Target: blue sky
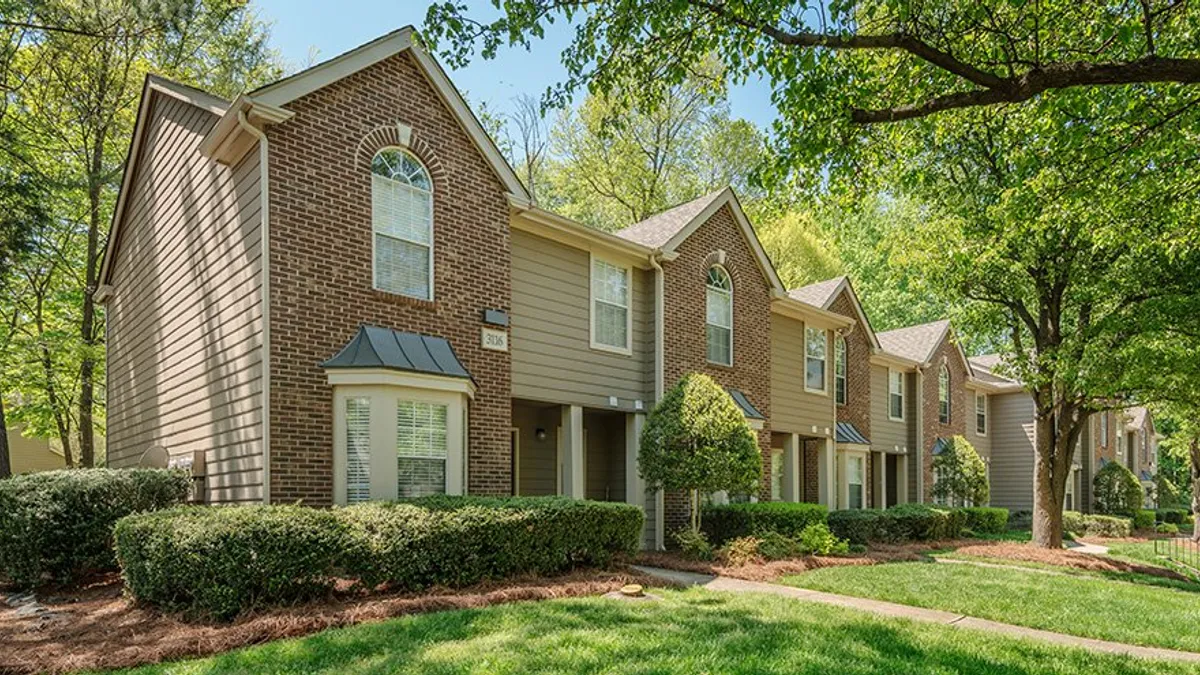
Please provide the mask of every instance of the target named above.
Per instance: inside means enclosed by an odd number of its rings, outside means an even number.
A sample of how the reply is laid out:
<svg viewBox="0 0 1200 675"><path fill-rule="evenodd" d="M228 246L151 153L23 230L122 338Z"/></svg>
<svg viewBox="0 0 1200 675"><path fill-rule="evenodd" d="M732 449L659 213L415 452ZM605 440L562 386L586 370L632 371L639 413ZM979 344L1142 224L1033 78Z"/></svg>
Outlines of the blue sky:
<svg viewBox="0 0 1200 675"><path fill-rule="evenodd" d="M317 61L330 58L392 30L410 24L420 27L424 20L428 0L342 0L336 3L325 0L253 0L263 19L272 23L272 43L294 69L308 63L311 49L317 49ZM504 48L493 61L475 60L467 68L450 72L452 80L474 102L484 101L494 111L508 111L512 98L524 92L539 97L548 86L562 79L564 72L559 57L562 49L570 42L571 30L560 25L542 41L536 42L529 52ZM729 92L732 115L749 120L764 128L775 118L768 87L758 83L751 83ZM477 8L480 17L495 16L495 11L487 0L469 0L467 4Z"/></svg>

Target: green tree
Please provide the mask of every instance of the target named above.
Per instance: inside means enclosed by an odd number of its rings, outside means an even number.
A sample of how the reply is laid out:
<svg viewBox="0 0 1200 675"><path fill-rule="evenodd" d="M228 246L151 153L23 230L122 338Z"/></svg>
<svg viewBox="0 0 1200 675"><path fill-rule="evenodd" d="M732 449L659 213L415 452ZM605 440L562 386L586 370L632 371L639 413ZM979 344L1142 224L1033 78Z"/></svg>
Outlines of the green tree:
<svg viewBox="0 0 1200 675"><path fill-rule="evenodd" d="M933 457L932 468L936 478L932 490L933 496L955 506L969 505L982 506L987 505L990 498L987 472L984 462L972 444L962 436L955 436L942 445L942 451Z"/></svg>
<svg viewBox="0 0 1200 675"><path fill-rule="evenodd" d="M700 517L700 494L721 491L751 493L757 492L762 473L762 457L754 434L746 422L742 412L727 392L708 375L691 372L670 388L649 414L640 439L639 472L649 489L684 490L688 492L691 510L691 530L699 533Z"/></svg>
<svg viewBox="0 0 1200 675"><path fill-rule="evenodd" d="M1110 461L1097 472L1093 480L1094 497L1096 509L1101 514L1130 515L1142 507L1142 488L1136 476L1120 462Z"/></svg>

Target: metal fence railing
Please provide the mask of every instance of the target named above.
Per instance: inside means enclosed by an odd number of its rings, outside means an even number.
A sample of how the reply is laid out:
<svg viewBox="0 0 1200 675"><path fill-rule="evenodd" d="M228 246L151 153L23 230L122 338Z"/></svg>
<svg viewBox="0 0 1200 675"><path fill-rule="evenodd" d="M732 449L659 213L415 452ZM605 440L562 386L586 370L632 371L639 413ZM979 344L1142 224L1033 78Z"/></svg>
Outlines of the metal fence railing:
<svg viewBox="0 0 1200 675"><path fill-rule="evenodd" d="M1186 537L1169 537L1171 538L1154 539L1154 545L1155 555L1163 557L1179 565L1186 567L1191 572L1193 577L1200 579L1200 543Z"/></svg>

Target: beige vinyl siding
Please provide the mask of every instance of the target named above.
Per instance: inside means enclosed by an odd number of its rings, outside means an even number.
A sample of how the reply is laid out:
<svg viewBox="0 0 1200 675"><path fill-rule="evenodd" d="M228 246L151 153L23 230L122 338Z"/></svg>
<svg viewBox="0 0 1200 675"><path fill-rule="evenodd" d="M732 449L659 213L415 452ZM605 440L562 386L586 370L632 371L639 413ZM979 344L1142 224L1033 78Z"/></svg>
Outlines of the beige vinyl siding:
<svg viewBox="0 0 1200 675"><path fill-rule="evenodd" d="M588 252L514 229L512 233L512 314L511 319L512 397L610 409L609 396L618 397L620 410L633 410L633 401L640 399L647 410L650 406L653 382L653 344L652 287L650 274L636 268L632 269L632 355L626 355L592 349L590 343L590 257Z"/></svg>
<svg viewBox="0 0 1200 675"><path fill-rule="evenodd" d="M1014 510L1031 510L1033 505L1034 413L1032 398L1024 392L992 396L990 404L993 418L990 474L991 478L991 505Z"/></svg>
<svg viewBox="0 0 1200 675"><path fill-rule="evenodd" d="M44 438L32 438L24 436L20 425L14 425L10 422L7 430L10 464L13 475L65 468L65 459L62 454L52 449L50 441Z"/></svg>
<svg viewBox="0 0 1200 675"><path fill-rule="evenodd" d="M909 447L909 427L912 422L908 416L904 421L891 420L888 415L889 399L889 369L885 366L871 365L871 439L873 448L880 451L895 452L897 448ZM905 390L905 405L907 408L910 392ZM906 374L906 386L908 378Z"/></svg>
<svg viewBox="0 0 1200 675"><path fill-rule="evenodd" d="M775 431L814 435L812 427L817 426L816 435L824 435L826 429L833 429L834 417L832 396L833 350L829 348L826 372L826 395L807 393L804 388L805 371L804 322L774 313L771 318L771 428ZM827 344L833 345L832 335Z"/></svg>
<svg viewBox="0 0 1200 675"><path fill-rule="evenodd" d="M132 183L112 270L113 295L108 305L108 462L113 467L135 466L146 448L161 445L174 457L187 457L197 450L206 452L207 496L212 502L241 502L262 500L261 256L258 152L252 150L236 167L226 167L201 156L197 146L217 119L214 114L159 94L148 117L139 172Z"/></svg>

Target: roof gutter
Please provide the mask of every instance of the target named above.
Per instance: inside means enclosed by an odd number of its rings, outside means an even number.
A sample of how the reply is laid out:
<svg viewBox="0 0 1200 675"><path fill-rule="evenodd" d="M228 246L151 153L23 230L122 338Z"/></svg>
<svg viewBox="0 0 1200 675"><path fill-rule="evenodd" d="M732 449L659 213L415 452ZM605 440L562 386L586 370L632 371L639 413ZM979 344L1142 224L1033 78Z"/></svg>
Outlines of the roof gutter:
<svg viewBox="0 0 1200 675"><path fill-rule="evenodd" d="M817 318L832 328L848 328L853 325L854 320L837 313L808 304L790 297L785 294L777 294L772 298L771 311L803 320Z"/></svg>

